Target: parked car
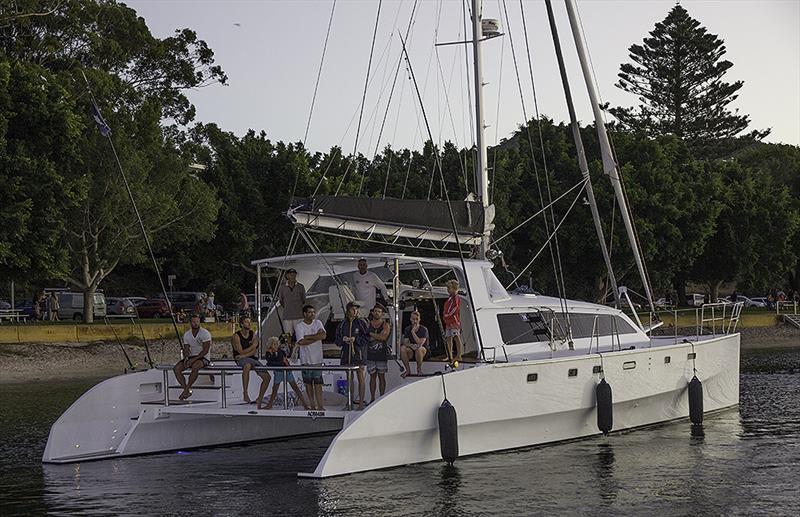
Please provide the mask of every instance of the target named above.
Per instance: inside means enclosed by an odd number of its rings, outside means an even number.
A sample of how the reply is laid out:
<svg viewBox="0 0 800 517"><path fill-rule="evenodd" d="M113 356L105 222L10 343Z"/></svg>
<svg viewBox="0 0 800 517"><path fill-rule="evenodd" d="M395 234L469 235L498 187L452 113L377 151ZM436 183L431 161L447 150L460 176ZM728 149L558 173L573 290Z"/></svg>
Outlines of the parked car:
<svg viewBox="0 0 800 517"><path fill-rule="evenodd" d="M665 298L666 297L661 297L654 302L655 307L658 309L671 309L674 305L671 299Z"/></svg>
<svg viewBox="0 0 800 517"><path fill-rule="evenodd" d="M745 308L755 307L760 308L766 307L766 301L757 301L760 300L755 298L751 298L741 295L737 295L737 302L743 302ZM724 303L733 303L730 296L721 298L717 302Z"/></svg>
<svg viewBox="0 0 800 517"><path fill-rule="evenodd" d="M133 297L127 297L128 301L129 300L136 306L140 305L140 304L148 299L149 298L143 297L139 297L135 296Z"/></svg>
<svg viewBox="0 0 800 517"><path fill-rule="evenodd" d="M115 316L136 317L137 313L135 305L129 298L113 297L108 297L106 300L107 314Z"/></svg>
<svg viewBox="0 0 800 517"><path fill-rule="evenodd" d="M758 304L757 307L768 307L768 299L765 297L755 297L750 299L754 302Z"/></svg>
<svg viewBox="0 0 800 517"><path fill-rule="evenodd" d="M78 321L83 319L84 303L84 295L82 292L64 291L56 291L59 302L59 308L58 315L61 320L66 320L70 319ZM98 291L94 293L93 304L93 312L95 318L101 318L105 317L107 313L106 300L104 294Z"/></svg>
<svg viewBox="0 0 800 517"><path fill-rule="evenodd" d="M199 292L191 292L175 291L168 293L168 296L174 312L175 311L182 310L188 313L192 313L194 310L196 305L202 298L205 293ZM156 298L163 299L163 293Z"/></svg>
<svg viewBox="0 0 800 517"><path fill-rule="evenodd" d="M697 293L686 294L687 301L687 305L691 306L698 307L702 306L705 302L705 295Z"/></svg>
<svg viewBox="0 0 800 517"><path fill-rule="evenodd" d="M261 295L261 306L262 310L266 309L270 309L272 307L273 303L272 295L266 293ZM247 297L248 302L251 308L255 308L255 294L248 294Z"/></svg>
<svg viewBox="0 0 800 517"><path fill-rule="evenodd" d="M165 318L169 317L169 306L164 298L151 298L153 299L148 299L138 305L136 309L140 318Z"/></svg>

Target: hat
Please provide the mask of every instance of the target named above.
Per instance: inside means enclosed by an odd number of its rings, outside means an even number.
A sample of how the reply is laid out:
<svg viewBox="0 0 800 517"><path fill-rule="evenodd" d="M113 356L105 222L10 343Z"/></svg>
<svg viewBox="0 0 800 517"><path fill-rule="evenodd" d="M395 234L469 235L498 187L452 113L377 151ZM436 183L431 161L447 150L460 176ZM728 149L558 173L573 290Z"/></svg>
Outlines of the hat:
<svg viewBox="0 0 800 517"><path fill-rule="evenodd" d="M297 273L296 269L292 268L290 268L286 270L286 274L295 273L295 274Z"/></svg>
<svg viewBox="0 0 800 517"><path fill-rule="evenodd" d="M377 308L381 309L384 313L387 313L388 312L385 306L380 303L376 303L373 309Z"/></svg>
<svg viewBox="0 0 800 517"><path fill-rule="evenodd" d="M359 302L355 301L351 301L347 303L346 308L346 309L350 309L352 307L360 308L361 306L361 304Z"/></svg>

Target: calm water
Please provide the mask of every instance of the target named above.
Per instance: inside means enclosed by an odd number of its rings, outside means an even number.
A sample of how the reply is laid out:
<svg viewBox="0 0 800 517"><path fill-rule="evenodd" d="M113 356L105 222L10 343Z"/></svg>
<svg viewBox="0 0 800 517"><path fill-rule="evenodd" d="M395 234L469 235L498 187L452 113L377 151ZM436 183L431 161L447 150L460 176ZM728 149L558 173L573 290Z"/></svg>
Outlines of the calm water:
<svg viewBox="0 0 800 517"><path fill-rule="evenodd" d="M740 408L705 418L705 438L691 438L688 423L676 423L615 436L463 459L452 468L433 463L322 480L299 480L296 471L312 471L330 439L326 437L211 449L69 465L41 465L40 460L51 422L94 381L84 380L37 386L0 385L0 514L99 514L180 515L197 513L207 515L533 515L538 514L723 515L800 515L800 350L743 351Z"/></svg>

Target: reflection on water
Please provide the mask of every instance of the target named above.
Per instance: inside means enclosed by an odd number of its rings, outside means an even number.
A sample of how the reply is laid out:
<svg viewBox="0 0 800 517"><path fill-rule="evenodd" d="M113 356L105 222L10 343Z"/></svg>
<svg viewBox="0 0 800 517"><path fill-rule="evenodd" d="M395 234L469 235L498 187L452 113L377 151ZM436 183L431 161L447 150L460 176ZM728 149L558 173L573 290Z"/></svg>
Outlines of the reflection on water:
<svg viewBox="0 0 800 517"><path fill-rule="evenodd" d="M705 417L705 437L691 437L691 424L685 421L652 428L547 447L538 447L461 459L451 468L439 462L321 480L297 479L296 471L312 471L331 437L317 437L285 442L271 442L68 465L41 465L40 460L50 423L93 381L70 382L47 386L4 385L0 416L0 513L7 515L18 513L155 514L188 514L196 512L218 515L261 514L313 515L454 515L609 514L650 515L800 513L800 374L782 367L776 372L762 369L757 357L743 353L743 367L740 408ZM783 356L798 362L800 350Z"/></svg>

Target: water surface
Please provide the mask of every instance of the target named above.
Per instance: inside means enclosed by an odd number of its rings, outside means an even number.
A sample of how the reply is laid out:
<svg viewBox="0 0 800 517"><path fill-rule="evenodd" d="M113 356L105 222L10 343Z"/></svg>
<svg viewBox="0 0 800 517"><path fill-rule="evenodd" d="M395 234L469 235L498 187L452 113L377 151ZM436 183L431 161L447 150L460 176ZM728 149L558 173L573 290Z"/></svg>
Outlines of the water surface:
<svg viewBox="0 0 800 517"><path fill-rule="evenodd" d="M0 514L6 514L189 515L476 515L596 514L655 515L751 514L800 515L800 350L742 351L740 408L705 417L705 437L691 437L689 422L679 422L628 433L461 459L451 469L437 462L321 480L297 479L296 471L313 471L331 437L215 448L68 465L44 465L40 462L50 425L95 379L31 385L0 384Z"/></svg>

